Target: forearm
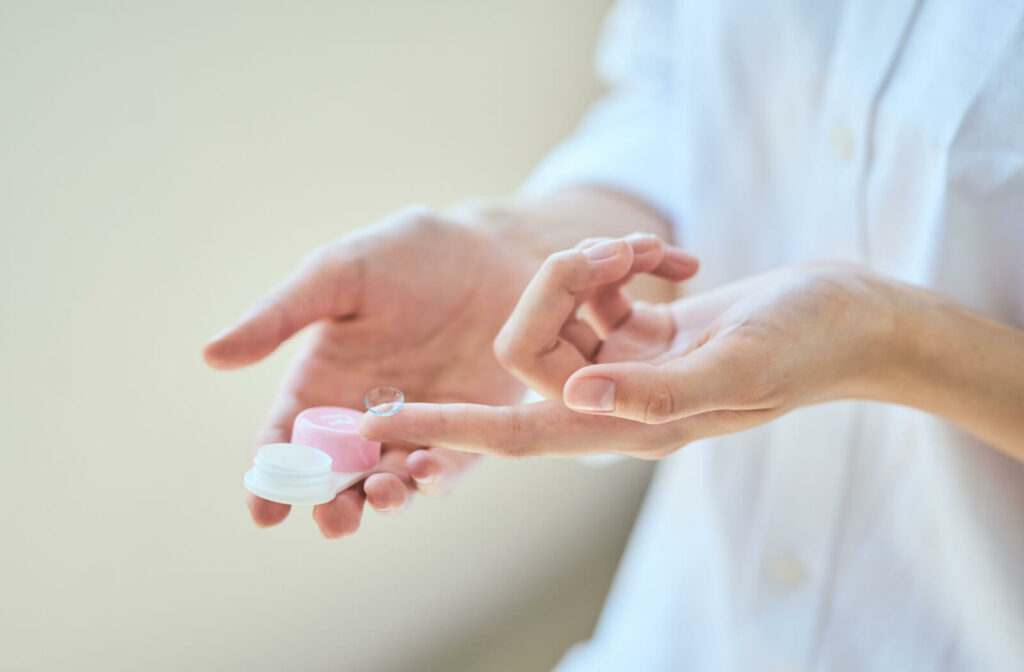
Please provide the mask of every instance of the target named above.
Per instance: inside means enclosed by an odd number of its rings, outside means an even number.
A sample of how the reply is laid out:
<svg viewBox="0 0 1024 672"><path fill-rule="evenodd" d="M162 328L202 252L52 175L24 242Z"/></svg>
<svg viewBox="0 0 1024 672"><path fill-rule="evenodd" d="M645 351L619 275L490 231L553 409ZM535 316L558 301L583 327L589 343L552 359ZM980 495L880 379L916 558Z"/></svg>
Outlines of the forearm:
<svg viewBox="0 0 1024 672"><path fill-rule="evenodd" d="M621 237L637 231L654 234L672 243L672 227L667 219L648 205L621 192L599 187L577 187L556 192L540 199L518 203L512 207L514 215L499 225L503 234L529 247L542 259L557 251L570 248L587 237Z"/></svg>
<svg viewBox="0 0 1024 672"><path fill-rule="evenodd" d="M901 286L895 290L896 317L893 325L895 334L888 375L879 395L880 400L908 405L947 419L1018 460L1024 461L1024 331L983 317L934 294L915 288Z"/></svg>
<svg viewBox="0 0 1024 672"><path fill-rule="evenodd" d="M652 233L669 242L673 240L672 226L668 219L646 204L624 193L601 187L579 187L559 191L540 199L496 205L492 204L476 209L475 222L500 237L508 244L526 251L539 261L555 252L571 248L584 239L598 237L620 237L636 232ZM675 295L675 289L670 283L642 275L630 284L630 292L637 298L653 302L671 300Z"/></svg>

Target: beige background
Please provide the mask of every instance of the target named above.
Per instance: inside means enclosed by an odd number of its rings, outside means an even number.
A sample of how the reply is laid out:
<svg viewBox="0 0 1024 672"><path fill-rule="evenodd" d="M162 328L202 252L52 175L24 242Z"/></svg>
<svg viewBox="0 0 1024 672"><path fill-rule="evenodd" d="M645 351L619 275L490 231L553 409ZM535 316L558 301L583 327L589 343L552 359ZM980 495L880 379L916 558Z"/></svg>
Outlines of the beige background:
<svg viewBox="0 0 1024 672"><path fill-rule="evenodd" d="M648 475L648 465L632 463L602 471L559 460L484 464L448 500L420 500L399 518L367 514L358 536L336 542L320 540L305 510L274 531L251 527L241 499L245 449L294 344L250 370L224 374L203 369L198 353L203 342L285 273L309 248L414 200L439 206L467 195L507 193L599 93L590 73L591 52L606 1L395 2L0 2L0 517L0 670L542 670L592 627Z"/></svg>

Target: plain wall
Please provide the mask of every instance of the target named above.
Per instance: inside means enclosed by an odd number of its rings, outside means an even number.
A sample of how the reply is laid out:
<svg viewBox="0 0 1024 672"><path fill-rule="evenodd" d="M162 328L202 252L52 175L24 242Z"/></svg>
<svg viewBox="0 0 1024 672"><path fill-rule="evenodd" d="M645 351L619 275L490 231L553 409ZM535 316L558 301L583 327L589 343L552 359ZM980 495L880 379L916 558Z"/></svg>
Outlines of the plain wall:
<svg viewBox="0 0 1024 672"><path fill-rule="evenodd" d="M248 519L241 486L248 445L295 343L251 369L226 374L205 369L198 354L203 342L285 274L311 248L412 201L441 205L466 196L509 193L599 93L589 64L606 1L264 2L0 2L0 619L0 670L548 670L568 645L591 630L649 474L649 465L633 462L597 471L570 461L485 462L446 500L419 499L400 517L367 512L357 536L329 543L319 537L306 508L273 530L257 530Z"/></svg>

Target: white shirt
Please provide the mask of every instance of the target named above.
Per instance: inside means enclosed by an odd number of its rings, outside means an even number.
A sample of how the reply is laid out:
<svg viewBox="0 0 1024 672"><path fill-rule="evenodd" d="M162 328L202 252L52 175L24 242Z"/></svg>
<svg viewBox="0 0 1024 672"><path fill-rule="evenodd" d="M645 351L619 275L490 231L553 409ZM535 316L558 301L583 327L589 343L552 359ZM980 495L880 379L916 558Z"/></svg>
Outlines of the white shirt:
<svg viewBox="0 0 1024 672"><path fill-rule="evenodd" d="M620 3L608 18L598 68L616 89L586 117L577 132L541 164L524 189L531 194L580 183L609 185L643 198L674 219L679 242L702 259L702 270L690 286L697 292L797 260L828 258L856 261L892 277L930 288L1009 325L1024 326L1024 0L896 0L825 2L708 0L678 3L640 0ZM593 639L569 651L559 670L1024 670L1024 466L936 417L898 406L843 401L799 410L758 429L688 445L660 464Z"/></svg>

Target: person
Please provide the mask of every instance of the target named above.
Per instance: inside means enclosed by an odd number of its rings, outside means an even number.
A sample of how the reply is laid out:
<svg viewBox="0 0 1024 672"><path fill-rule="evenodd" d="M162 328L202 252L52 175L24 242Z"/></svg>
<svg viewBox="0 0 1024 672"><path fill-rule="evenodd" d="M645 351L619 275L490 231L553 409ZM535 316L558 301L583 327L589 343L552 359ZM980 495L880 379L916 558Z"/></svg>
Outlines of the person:
<svg viewBox="0 0 1024 672"><path fill-rule="evenodd" d="M314 511L325 537L353 533L365 501L379 511L400 510L412 493L445 494L481 453L513 457L617 453L661 460L594 637L569 651L559 670L910 669L1010 670L1024 662L1024 109L1024 4L935 0L831 3L623 0L608 17L597 64L613 90L541 165L513 200L441 212L413 208L314 252L286 281L205 348L210 364L227 369L258 361L301 328L317 332L293 363L255 445L284 440L296 412L316 404L358 405L362 393L385 379L417 399L392 418L365 417L361 432L386 442L383 470ZM684 295L668 303L635 302L622 289L634 274L686 282ZM272 526L287 516L287 506L250 498L255 523ZM547 400L519 404L527 384Z"/></svg>

